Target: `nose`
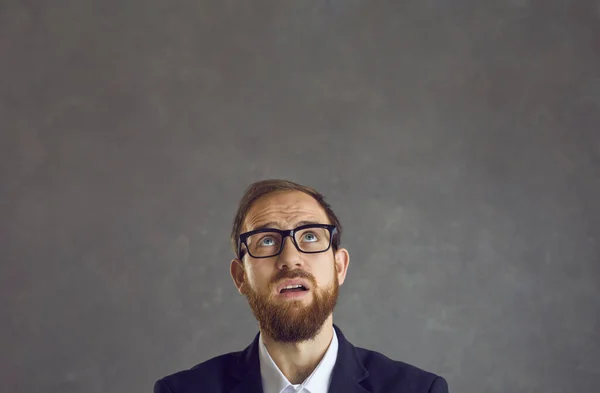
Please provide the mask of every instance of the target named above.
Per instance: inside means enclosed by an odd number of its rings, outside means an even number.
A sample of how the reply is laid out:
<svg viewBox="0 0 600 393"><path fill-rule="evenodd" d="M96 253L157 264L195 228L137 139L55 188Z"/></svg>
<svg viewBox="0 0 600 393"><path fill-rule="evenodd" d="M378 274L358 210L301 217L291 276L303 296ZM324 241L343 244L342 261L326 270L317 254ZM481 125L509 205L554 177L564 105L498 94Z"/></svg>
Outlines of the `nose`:
<svg viewBox="0 0 600 393"><path fill-rule="evenodd" d="M297 249L294 243L292 238L288 236L284 239L283 248L277 259L277 266L280 270L285 267L291 270L299 266L303 265L302 253Z"/></svg>

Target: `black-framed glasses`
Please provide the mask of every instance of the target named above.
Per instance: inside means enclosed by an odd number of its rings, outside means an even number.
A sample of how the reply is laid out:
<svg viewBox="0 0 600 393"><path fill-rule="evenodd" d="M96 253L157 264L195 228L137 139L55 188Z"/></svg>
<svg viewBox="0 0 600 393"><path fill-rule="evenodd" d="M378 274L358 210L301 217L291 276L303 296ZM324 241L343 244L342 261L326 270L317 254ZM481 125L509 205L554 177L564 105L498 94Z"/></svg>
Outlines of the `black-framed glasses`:
<svg viewBox="0 0 600 393"><path fill-rule="evenodd" d="M238 257L242 259L242 245L244 245L249 255L255 258L267 258L279 255L282 251L287 236L291 237L293 243L298 251L311 254L325 252L331 247L332 241L337 229L335 225L321 224L306 224L290 230L281 230L273 228L264 228L251 231L241 234L239 240Z"/></svg>

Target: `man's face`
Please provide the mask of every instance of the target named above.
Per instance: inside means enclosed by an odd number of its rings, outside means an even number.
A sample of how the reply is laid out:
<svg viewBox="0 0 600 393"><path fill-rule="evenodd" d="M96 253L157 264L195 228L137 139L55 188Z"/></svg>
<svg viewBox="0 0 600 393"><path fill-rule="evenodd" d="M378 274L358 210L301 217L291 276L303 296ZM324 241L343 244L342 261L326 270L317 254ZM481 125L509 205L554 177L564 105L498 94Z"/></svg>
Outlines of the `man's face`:
<svg viewBox="0 0 600 393"><path fill-rule="evenodd" d="M302 253L295 248L291 238L287 237L280 255L268 258L253 258L247 254L243 257L244 261L232 260L231 273L238 290L247 297L250 306L263 332L275 340L283 342L297 342L309 340L315 336L332 313L337 300L339 286L344 282L348 263L348 252L344 249L340 249L334 254L332 249L322 253L312 254ZM241 232L250 231L268 224L268 228L285 229L293 229L305 221L329 224L327 215L317 201L307 194L296 191L269 194L255 201L247 215ZM281 292L281 286L289 280L300 280L308 290L300 292Z"/></svg>

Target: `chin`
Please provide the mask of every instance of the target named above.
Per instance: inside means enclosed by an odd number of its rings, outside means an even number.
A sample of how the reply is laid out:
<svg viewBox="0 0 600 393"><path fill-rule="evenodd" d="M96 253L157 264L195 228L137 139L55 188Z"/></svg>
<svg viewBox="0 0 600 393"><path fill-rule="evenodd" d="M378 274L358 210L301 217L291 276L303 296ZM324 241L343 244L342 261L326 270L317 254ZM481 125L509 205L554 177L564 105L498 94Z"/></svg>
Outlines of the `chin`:
<svg viewBox="0 0 600 393"><path fill-rule="evenodd" d="M311 305L311 301L299 300L279 300L274 303L276 304L285 307L301 308L308 307Z"/></svg>
<svg viewBox="0 0 600 393"><path fill-rule="evenodd" d="M305 302L301 300L296 300L289 302L290 304L294 309L307 308L310 306L310 302L308 303Z"/></svg>

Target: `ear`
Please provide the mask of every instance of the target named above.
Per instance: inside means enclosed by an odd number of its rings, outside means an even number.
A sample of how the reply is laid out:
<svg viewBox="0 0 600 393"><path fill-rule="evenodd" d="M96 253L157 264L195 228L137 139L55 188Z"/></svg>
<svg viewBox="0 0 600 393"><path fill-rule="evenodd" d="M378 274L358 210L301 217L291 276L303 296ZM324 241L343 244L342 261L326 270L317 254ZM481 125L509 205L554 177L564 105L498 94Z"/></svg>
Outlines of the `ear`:
<svg viewBox="0 0 600 393"><path fill-rule="evenodd" d="M349 252L344 248L340 248L334 253L335 261L335 266L338 278L339 285L342 285L345 280L349 263Z"/></svg>
<svg viewBox="0 0 600 393"><path fill-rule="evenodd" d="M241 294L243 294L242 290L242 286L244 282L244 268L243 261L236 258L231 261L230 268L230 273L236 287Z"/></svg>

